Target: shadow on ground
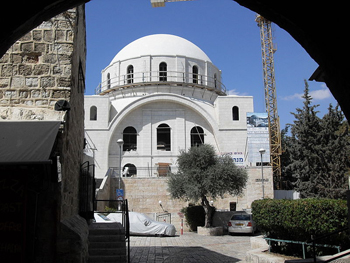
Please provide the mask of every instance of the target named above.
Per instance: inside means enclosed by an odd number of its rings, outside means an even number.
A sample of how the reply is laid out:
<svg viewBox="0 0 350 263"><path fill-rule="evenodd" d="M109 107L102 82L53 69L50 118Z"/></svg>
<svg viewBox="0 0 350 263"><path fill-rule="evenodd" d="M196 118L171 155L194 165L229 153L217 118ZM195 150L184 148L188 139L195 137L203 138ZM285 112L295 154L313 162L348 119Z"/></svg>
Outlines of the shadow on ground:
<svg viewBox="0 0 350 263"><path fill-rule="evenodd" d="M234 262L238 262L242 260L224 255L207 249L199 246L187 247L172 246L164 247L159 247L151 246L149 247L135 247L131 248L130 257L131 255L131 263L147 262L148 263L154 262L159 263L161 262L166 263L203 263Z"/></svg>

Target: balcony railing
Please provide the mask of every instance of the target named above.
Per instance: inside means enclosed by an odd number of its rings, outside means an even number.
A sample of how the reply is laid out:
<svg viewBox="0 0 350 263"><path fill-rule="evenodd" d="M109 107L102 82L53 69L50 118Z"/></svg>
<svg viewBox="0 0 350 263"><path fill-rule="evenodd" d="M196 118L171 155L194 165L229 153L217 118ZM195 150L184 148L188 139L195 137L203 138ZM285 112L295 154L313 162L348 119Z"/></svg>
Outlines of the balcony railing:
<svg viewBox="0 0 350 263"><path fill-rule="evenodd" d="M217 78L207 75L187 73L178 71L149 71L147 72L139 72L122 75L108 79L100 83L98 87L94 90L96 95L100 94L102 95L114 91L123 90L127 88L133 88L151 84L158 85L178 85L182 86L184 85L209 90L215 92L220 95L226 95L226 88L224 84L220 82Z"/></svg>

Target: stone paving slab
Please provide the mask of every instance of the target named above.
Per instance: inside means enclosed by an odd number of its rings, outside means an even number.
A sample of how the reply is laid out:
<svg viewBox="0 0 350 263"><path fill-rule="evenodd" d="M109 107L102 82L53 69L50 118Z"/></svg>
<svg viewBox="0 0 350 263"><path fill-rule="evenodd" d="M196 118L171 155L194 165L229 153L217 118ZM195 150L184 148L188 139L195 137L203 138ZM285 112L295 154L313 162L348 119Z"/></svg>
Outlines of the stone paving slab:
<svg viewBox="0 0 350 263"><path fill-rule="evenodd" d="M130 257L132 263L208 263L231 262L245 262L245 257L246 251L250 250L250 236L232 236L228 235L220 236L201 236L194 233L184 233L184 235L172 237L150 237L134 236L130 237Z"/></svg>

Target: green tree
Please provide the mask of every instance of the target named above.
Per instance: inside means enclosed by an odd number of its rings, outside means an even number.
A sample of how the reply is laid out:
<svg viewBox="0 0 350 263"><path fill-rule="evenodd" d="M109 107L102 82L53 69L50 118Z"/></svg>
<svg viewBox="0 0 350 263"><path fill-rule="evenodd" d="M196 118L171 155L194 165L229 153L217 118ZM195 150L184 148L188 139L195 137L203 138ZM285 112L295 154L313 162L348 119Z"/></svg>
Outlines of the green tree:
<svg viewBox="0 0 350 263"><path fill-rule="evenodd" d="M294 189L299 192L302 198L316 197L327 198L343 198L345 194L346 184L346 176L350 163L350 142L347 122L344 120L344 116L338 106L334 107L330 105L327 112L322 119L318 117L316 109L319 105L312 105L312 97L310 96L307 82L305 80L304 101L303 109L297 108L296 113L292 113L295 118L294 123L288 125L291 129L291 136L287 136L287 127L282 134L284 146L284 151L282 157L282 167L283 176L294 185ZM289 177L294 177L294 182Z"/></svg>
<svg viewBox="0 0 350 263"><path fill-rule="evenodd" d="M290 144L287 150L290 158L290 164L287 165L286 172L292 174L296 178L295 186L295 190L299 192L302 198L311 197L319 197L318 187L317 186L319 179L320 171L320 167L319 165L321 161L320 156L321 147L320 146L320 135L321 129L320 120L315 109L319 106L317 105L312 105L312 98L309 94L309 89L307 81L305 79L305 88L303 97L304 101L304 105L302 109L298 108L296 109L296 113L291 113L295 116L294 124L289 124L291 131Z"/></svg>
<svg viewBox="0 0 350 263"><path fill-rule="evenodd" d="M334 198L341 198L345 197L345 192L347 184L347 180L346 175L348 170L350 153L349 142L349 135L347 122L344 121L344 116L338 105L334 108L330 103L328 110L328 113L324 115L321 121L321 125L322 129L321 134L321 144L322 150L321 155L321 176L319 177L320 181L318 186L323 197Z"/></svg>
<svg viewBox="0 0 350 263"><path fill-rule="evenodd" d="M205 211L205 227L210 227L212 222L212 217L214 209L209 203L208 198L215 199L219 197L223 198L225 194L240 195L246 184L247 178L247 172L243 169L237 167L230 156L217 156L213 147L207 144L204 144L197 147L191 147L188 152L182 150L178 159L178 172L170 174L168 182L169 191L172 198L190 200L194 202L200 201Z"/></svg>

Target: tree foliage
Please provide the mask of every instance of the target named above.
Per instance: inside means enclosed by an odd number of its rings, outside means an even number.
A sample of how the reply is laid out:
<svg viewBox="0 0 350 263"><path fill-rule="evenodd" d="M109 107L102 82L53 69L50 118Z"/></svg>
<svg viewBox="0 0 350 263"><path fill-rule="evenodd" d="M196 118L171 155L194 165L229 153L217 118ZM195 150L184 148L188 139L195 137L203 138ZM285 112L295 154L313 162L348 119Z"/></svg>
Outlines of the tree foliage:
<svg viewBox="0 0 350 263"><path fill-rule="evenodd" d="M293 176L295 190L299 191L302 198L311 197L336 198L340 198L344 197L346 186L346 175L349 165L349 144L349 136L348 129L343 127L347 124L344 120L344 116L338 106L334 107L330 105L327 112L322 119L318 117L316 109L319 105L312 105L312 98L309 94L309 90L307 82L305 80L305 88L303 97L304 101L303 109L297 108L296 113L292 113L295 118L294 123L288 125L291 129L291 135L289 138L285 133L283 139L285 149L282 160L283 171L286 178Z"/></svg>
<svg viewBox="0 0 350 263"><path fill-rule="evenodd" d="M171 197L175 199L184 199L196 202L200 201L206 213L205 227L211 227L211 218L214 208L209 204L208 197L215 199L219 197L223 198L225 194L236 195L241 195L244 187L245 187L247 179L247 174L245 170L237 167L230 156L217 156L213 147L207 144L204 144L197 147L191 147L188 152L182 150L178 159L178 173L173 173L169 176L168 185Z"/></svg>

